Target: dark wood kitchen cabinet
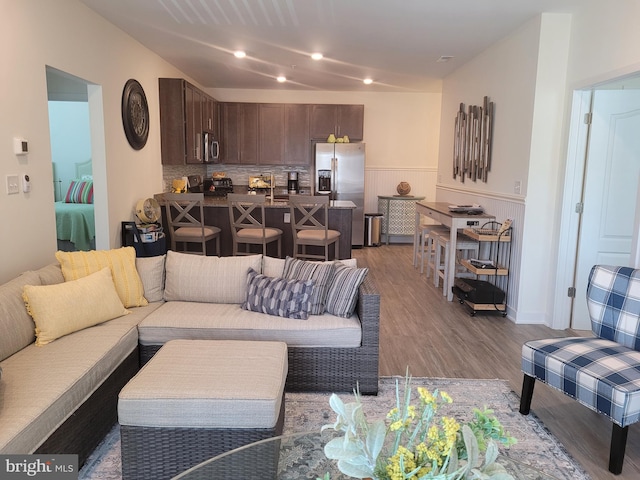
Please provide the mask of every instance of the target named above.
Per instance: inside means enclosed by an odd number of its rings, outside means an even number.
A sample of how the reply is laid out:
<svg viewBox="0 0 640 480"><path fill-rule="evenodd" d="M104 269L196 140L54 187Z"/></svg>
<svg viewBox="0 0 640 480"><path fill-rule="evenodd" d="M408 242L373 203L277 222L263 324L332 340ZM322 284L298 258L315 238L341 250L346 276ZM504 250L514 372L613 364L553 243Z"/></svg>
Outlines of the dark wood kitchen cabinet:
<svg viewBox="0 0 640 480"><path fill-rule="evenodd" d="M221 139L222 163L235 164L258 164L258 104L254 103L225 103L221 103Z"/></svg>
<svg viewBox="0 0 640 480"><path fill-rule="evenodd" d="M203 95L198 89L188 83L185 83L186 123L185 122L186 140L186 158L185 163L190 164L194 164L203 163L202 149L203 115L202 102L203 104Z"/></svg>
<svg viewBox="0 0 640 480"><path fill-rule="evenodd" d="M284 165L312 165L311 147L309 105L301 104L285 104L284 117L285 144Z"/></svg>
<svg viewBox="0 0 640 480"><path fill-rule="evenodd" d="M259 155L259 165L310 165L311 147L309 133L309 106L305 104L259 104L259 121L258 125L259 135L258 147Z"/></svg>
<svg viewBox="0 0 640 480"><path fill-rule="evenodd" d="M265 165L279 165L284 163L286 130L285 129L285 104L259 104L259 120L258 124L259 132L258 148L259 154L259 163Z"/></svg>
<svg viewBox="0 0 640 480"><path fill-rule="evenodd" d="M177 78L159 78L159 96L161 143L161 156L162 164L167 165L201 164L203 160L202 132L206 129L216 131L215 100L185 80Z"/></svg>
<svg viewBox="0 0 640 480"><path fill-rule="evenodd" d="M203 126L204 130L207 130L215 133L216 138L219 138L219 132L218 107L218 103L213 97L205 96L203 100Z"/></svg>
<svg viewBox="0 0 640 480"><path fill-rule="evenodd" d="M310 135L312 139L322 140L326 140L330 134L340 137L348 136L351 141L363 140L364 105L345 105L317 104L311 106Z"/></svg>

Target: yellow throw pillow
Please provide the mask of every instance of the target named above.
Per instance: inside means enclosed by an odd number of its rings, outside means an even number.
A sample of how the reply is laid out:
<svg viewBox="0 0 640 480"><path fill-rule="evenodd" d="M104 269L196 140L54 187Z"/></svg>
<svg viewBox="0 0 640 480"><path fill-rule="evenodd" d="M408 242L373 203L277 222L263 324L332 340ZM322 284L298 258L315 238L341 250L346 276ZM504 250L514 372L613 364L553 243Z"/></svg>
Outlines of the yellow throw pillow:
<svg viewBox="0 0 640 480"><path fill-rule="evenodd" d="M110 268L116 290L124 306L128 308L149 305L144 295L144 288L136 267L135 258L135 249L131 247L123 247L118 249L68 252L58 251L56 257L60 264L65 281L76 280L98 271L106 267Z"/></svg>
<svg viewBox="0 0 640 480"><path fill-rule="evenodd" d="M25 285L23 289L23 296L28 312L34 320L36 327L36 345L41 346L63 336L129 313L124 307L116 291L109 268L105 268L97 272L76 280L52 285L40 286Z"/></svg>

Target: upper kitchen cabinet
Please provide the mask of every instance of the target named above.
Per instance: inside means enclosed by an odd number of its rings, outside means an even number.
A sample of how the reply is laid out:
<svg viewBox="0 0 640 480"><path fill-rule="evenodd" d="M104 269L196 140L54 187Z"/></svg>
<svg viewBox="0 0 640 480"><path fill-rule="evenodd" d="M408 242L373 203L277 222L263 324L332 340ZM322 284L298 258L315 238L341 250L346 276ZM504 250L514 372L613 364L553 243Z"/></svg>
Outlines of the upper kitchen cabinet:
<svg viewBox="0 0 640 480"><path fill-rule="evenodd" d="M221 158L222 163L235 164L258 164L258 104L254 103L225 103L220 103L221 109L221 143L222 147Z"/></svg>
<svg viewBox="0 0 640 480"><path fill-rule="evenodd" d="M214 98L207 96L203 100L203 126L204 130L210 131L215 133L217 138L219 127L218 112L219 104Z"/></svg>
<svg viewBox="0 0 640 480"><path fill-rule="evenodd" d="M278 165L284 163L285 149L285 138L286 134L285 123L285 104L259 104L258 108L259 116L259 135L258 137L259 163L266 165Z"/></svg>
<svg viewBox="0 0 640 480"><path fill-rule="evenodd" d="M310 124L309 105L299 104L285 104L284 115L285 146L284 159L284 164L289 165L311 165L312 161L311 152L310 133Z"/></svg>
<svg viewBox="0 0 640 480"><path fill-rule="evenodd" d="M333 134L337 137L344 137L346 134L350 140L363 140L364 105L342 105L320 104L318 105L311 105L311 110L310 131L312 139L317 139L326 140L329 135Z"/></svg>
<svg viewBox="0 0 640 480"><path fill-rule="evenodd" d="M215 130L215 100L183 79L173 78L159 78L161 148L162 164L168 165L203 164L203 143L202 134L204 130Z"/></svg>

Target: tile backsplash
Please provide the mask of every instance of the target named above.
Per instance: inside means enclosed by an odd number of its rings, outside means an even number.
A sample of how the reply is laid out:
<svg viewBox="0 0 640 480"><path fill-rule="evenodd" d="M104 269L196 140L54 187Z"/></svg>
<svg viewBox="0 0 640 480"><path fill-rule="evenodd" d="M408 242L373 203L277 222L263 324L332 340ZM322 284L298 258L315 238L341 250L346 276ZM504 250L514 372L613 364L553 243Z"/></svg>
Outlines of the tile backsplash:
<svg viewBox="0 0 640 480"><path fill-rule="evenodd" d="M224 171L227 177L231 178L234 185L241 186L247 186L249 181L249 176L266 175L273 174L275 178L275 182L276 188L287 189L288 172L293 171L298 171L299 184L300 188L309 189L311 182L311 168L302 166L261 166L257 165L253 166L217 164L213 165L163 165L163 192L171 191L172 181L189 175L201 175L205 178L209 178L213 172Z"/></svg>

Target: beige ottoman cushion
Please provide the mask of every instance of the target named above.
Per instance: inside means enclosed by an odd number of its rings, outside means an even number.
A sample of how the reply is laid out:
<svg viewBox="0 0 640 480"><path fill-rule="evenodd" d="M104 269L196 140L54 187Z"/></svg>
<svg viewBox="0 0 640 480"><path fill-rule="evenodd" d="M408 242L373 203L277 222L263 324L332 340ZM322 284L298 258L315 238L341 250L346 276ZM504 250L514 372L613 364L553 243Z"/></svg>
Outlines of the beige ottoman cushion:
<svg viewBox="0 0 640 480"><path fill-rule="evenodd" d="M274 428L279 415L288 366L286 343L264 341L173 340L164 345L158 352L120 392L118 406L118 418L121 425L160 427L224 428Z"/></svg>

